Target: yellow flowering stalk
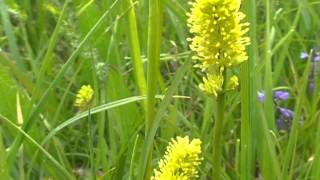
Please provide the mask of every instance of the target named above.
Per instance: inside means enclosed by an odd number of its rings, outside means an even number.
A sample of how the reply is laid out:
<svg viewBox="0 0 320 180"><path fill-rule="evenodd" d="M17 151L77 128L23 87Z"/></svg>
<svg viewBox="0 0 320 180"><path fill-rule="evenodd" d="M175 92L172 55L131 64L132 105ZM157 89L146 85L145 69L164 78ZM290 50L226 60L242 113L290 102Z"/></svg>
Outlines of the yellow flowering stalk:
<svg viewBox="0 0 320 180"><path fill-rule="evenodd" d="M90 150L89 153L90 162L91 166L91 170L92 174L95 174L94 161L94 156L93 147L94 149L93 141L92 128L91 121L92 123L91 118L90 105L92 101L94 93L94 91L90 85L82 85L76 96L76 100L75 101L74 106L78 107L81 110L85 110L83 109L88 108L88 134L87 132L89 142L88 143L89 147L87 148Z"/></svg>
<svg viewBox="0 0 320 180"><path fill-rule="evenodd" d="M197 167L201 164L202 157L200 157L201 151L201 139L195 139L190 141L188 136L184 137L178 137L170 142L168 146L165 154L163 159L159 161L159 170L154 170L155 175L151 177L151 180L188 180L193 178L198 177Z"/></svg>
<svg viewBox="0 0 320 180"><path fill-rule="evenodd" d="M193 36L187 40L191 42L190 45L191 50L195 52L193 59L197 60L196 67L200 68L205 75L203 79L203 83L199 84L200 89L212 96L216 97L217 105L217 110L213 132L213 179L218 180L221 178L220 174L222 154L222 139L224 112L224 106L225 92L234 89L240 84L237 76L231 76L228 80L226 73L228 68L234 67L247 60L246 46L250 44L250 39L244 35L248 32L249 23L243 21L245 16L241 11L240 13L241 0L196 0L190 3L191 7L191 11L187 14L188 18L188 25Z"/></svg>
<svg viewBox="0 0 320 180"><path fill-rule="evenodd" d="M89 85L83 85L78 92L76 96L76 100L75 101L74 106L79 107L81 109L85 108L86 107L91 103L93 96L94 92L91 86Z"/></svg>
<svg viewBox="0 0 320 180"><path fill-rule="evenodd" d="M239 11L241 2L241 0L195 0L195 2L191 2L191 12L187 14L188 16L188 26L190 27L190 31L194 36L193 38L189 38L188 41L191 41L190 47L196 54L193 58L198 60L198 64L196 66L201 68L208 76L221 76L219 71L215 71L217 69L223 72L226 68L235 66L248 59L245 47L250 43L250 39L244 36L248 29L249 23L241 23L246 16L241 12ZM211 95L217 96L217 92L223 90L220 82L221 77L216 79L219 81L204 81L203 87L215 87L215 91L205 88L204 91Z"/></svg>

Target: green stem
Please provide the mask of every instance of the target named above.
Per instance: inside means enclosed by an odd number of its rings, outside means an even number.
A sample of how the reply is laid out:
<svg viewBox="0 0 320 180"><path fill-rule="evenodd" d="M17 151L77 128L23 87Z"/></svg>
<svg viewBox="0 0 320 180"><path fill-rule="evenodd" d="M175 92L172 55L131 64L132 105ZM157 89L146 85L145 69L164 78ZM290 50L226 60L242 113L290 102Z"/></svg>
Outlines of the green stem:
<svg viewBox="0 0 320 180"><path fill-rule="evenodd" d="M221 174L221 170L222 150L223 145L222 140L223 128L224 118L224 112L225 96L225 92L222 91L222 92L218 94L217 99L217 110L215 123L213 131L213 145L212 143L213 149L213 179L216 180L220 180ZM225 81L226 79L226 73L224 70L223 74L224 80ZM224 87L224 86L226 83L224 82L223 85L222 89L226 89Z"/></svg>
<svg viewBox="0 0 320 180"><path fill-rule="evenodd" d="M264 82L265 99L264 108L264 117L261 122L261 127L264 129L260 132L264 133L260 135L263 137L259 143L261 143L261 173L264 179L276 179L280 176L279 166L275 149L275 143L272 139L270 133L271 131L276 133L275 128L276 130L275 123L275 115L274 117L275 112L273 98L273 87L272 64L272 44L274 40L275 34L274 29L272 25L272 16L273 8L272 4L273 2L269 0L265 0L266 21L265 40L265 45L264 50L265 54L264 61L265 59Z"/></svg>
<svg viewBox="0 0 320 180"><path fill-rule="evenodd" d="M150 128L154 120L155 114L155 98L157 83L157 75L160 58L161 33L162 29L161 25L162 25L162 0L149 0L149 15L148 38L148 61L147 84L147 98L146 121L145 125L146 131L146 138L149 134ZM150 179L151 174L152 170L152 148L149 153L148 151L145 155L149 157L148 158L147 166L145 170L145 179Z"/></svg>
<svg viewBox="0 0 320 180"><path fill-rule="evenodd" d="M94 163L94 159L93 142L93 134L91 126L91 111L89 106L88 113L88 136L89 144L90 162L91 166L92 178L94 180L96 179L96 175Z"/></svg>
<svg viewBox="0 0 320 180"><path fill-rule="evenodd" d="M250 23L250 30L248 33L250 37L251 41L251 46L248 47L248 61L244 63L241 67L241 105L241 126L240 157L240 179L253 179L255 168L255 151L254 153L255 138L253 138L257 123L253 121L257 118L257 105L258 107L256 96L257 91L256 86L256 81L259 79L258 76L254 70L258 54L256 36L257 32L256 13L256 0L249 0L244 3L244 7L247 13L248 20Z"/></svg>
<svg viewBox="0 0 320 180"><path fill-rule="evenodd" d="M136 150L139 138L139 135L137 135L135 140L132 152L131 160L130 161L129 176L129 180L133 180L134 178L134 163L136 155Z"/></svg>
<svg viewBox="0 0 320 180"><path fill-rule="evenodd" d="M213 145L213 179L215 180L219 180L220 178L221 165L222 149L222 134L223 130L224 112L224 97L225 97L224 93L222 93L218 95L217 100L217 116L214 128Z"/></svg>
<svg viewBox="0 0 320 180"><path fill-rule="evenodd" d="M98 141L99 157L98 162L99 160L103 170L103 172L107 172L108 170L107 152L107 148L105 136L105 128L107 115L106 113L108 112L102 112L99 114L98 131ZM105 104L106 102L106 87L104 83L102 83L102 87L100 91L100 102L101 104ZM109 179L109 175L107 173L106 175L106 179Z"/></svg>
<svg viewBox="0 0 320 180"><path fill-rule="evenodd" d="M9 172L7 166L7 164L5 162L5 158L3 158L6 154L6 152L3 140L3 135L2 137L3 131L1 126L0 129L0 169L1 169L0 173L0 177L1 177L5 179L11 180L14 178L10 177ZM1 114L0 117L1 119Z"/></svg>

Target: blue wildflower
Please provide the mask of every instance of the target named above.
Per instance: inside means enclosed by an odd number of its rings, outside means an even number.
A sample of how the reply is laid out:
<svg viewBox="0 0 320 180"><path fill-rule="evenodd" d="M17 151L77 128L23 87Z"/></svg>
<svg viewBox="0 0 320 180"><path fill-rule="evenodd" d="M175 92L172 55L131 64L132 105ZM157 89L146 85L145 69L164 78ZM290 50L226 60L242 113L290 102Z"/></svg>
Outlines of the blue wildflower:
<svg viewBox="0 0 320 180"><path fill-rule="evenodd" d="M288 99L289 97L289 92L285 91L283 91L277 90L279 91L275 91L274 94L273 99L276 100L284 101ZM258 91L258 97L257 95L259 102L263 103L265 100L265 92L263 91Z"/></svg>
<svg viewBox="0 0 320 180"><path fill-rule="evenodd" d="M313 62L319 62L320 60L320 54L319 54L315 56L313 60L315 61Z"/></svg>
<svg viewBox="0 0 320 180"><path fill-rule="evenodd" d="M284 118L292 120L294 116L294 112L293 111L289 109L283 108L279 107L281 108L278 108L279 111L281 116Z"/></svg>
<svg viewBox="0 0 320 180"><path fill-rule="evenodd" d="M258 100L262 103L263 103L265 99L265 95L264 91L258 91Z"/></svg>
<svg viewBox="0 0 320 180"><path fill-rule="evenodd" d="M305 52L302 52L300 55L300 59L304 60L308 58L309 56L309 54Z"/></svg>
<svg viewBox="0 0 320 180"><path fill-rule="evenodd" d="M288 121L284 120L280 118L276 120L276 125L279 130L285 130L289 128L290 126L289 124L288 126Z"/></svg>
<svg viewBox="0 0 320 180"><path fill-rule="evenodd" d="M308 87L309 93L312 95L314 92L314 88L315 84L314 83L315 77L317 77L319 72L320 53L320 51L317 50L317 48L313 48L313 52L311 56L311 62L312 67L309 73L308 82L309 86ZM306 53L302 52L304 53L301 53L300 58L306 58Z"/></svg>
<svg viewBox="0 0 320 180"><path fill-rule="evenodd" d="M291 126L293 121L294 116L294 112L289 109L280 107L277 108L278 112L278 119L276 121L277 128L280 130L286 130L290 129Z"/></svg>
<svg viewBox="0 0 320 180"><path fill-rule="evenodd" d="M289 92L285 91L282 91L278 90L280 91L275 91L274 94L274 99L276 100L280 100L284 101L288 99L289 97Z"/></svg>
<svg viewBox="0 0 320 180"><path fill-rule="evenodd" d="M311 81L309 83L309 91L311 95L314 91L314 83L315 82Z"/></svg>
<svg viewBox="0 0 320 180"><path fill-rule="evenodd" d="M276 116L277 116L276 125L279 130L287 130L291 127L293 118L294 116L294 112L289 109L281 107L278 106L278 101L284 101L288 99L289 97L289 92L285 91L277 90L279 91L275 91L273 97L275 106L276 106L277 111ZM262 104L265 100L265 92L263 91L258 91L258 99Z"/></svg>

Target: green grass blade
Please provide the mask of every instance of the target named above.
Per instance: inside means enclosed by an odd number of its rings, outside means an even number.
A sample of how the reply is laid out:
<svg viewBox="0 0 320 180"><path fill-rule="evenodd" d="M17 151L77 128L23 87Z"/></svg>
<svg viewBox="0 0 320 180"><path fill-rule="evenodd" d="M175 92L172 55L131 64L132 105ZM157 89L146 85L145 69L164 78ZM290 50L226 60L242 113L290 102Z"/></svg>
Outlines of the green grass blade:
<svg viewBox="0 0 320 180"><path fill-rule="evenodd" d="M6 158L6 151L3 143L3 139L2 135L3 131L1 127L0 130L0 177L1 177L5 179L11 180L12 179L9 174L9 171L8 170L5 162Z"/></svg>
<svg viewBox="0 0 320 180"><path fill-rule="evenodd" d="M268 179L274 179L279 178L280 174L279 166L275 150L275 146L273 140L270 136L270 131L275 132L275 110L273 102L273 91L272 60L272 55L271 53L272 49L272 45L275 35L272 18L273 10L273 4L270 0L265 0L266 23L265 28L264 60L265 65L264 70L264 88L265 94L264 111L264 116L261 121L262 134L263 139L261 143L262 148L260 158L261 156L261 170L263 178Z"/></svg>
<svg viewBox="0 0 320 180"><path fill-rule="evenodd" d="M240 179L253 179L254 175L255 164L254 157L255 153L254 148L254 142L253 137L255 137L253 129L256 128L253 122L257 120L257 115L256 117L257 109L257 95L256 82L258 79L255 73L256 72L254 69L257 62L257 39L256 35L257 31L256 2L255 0L251 0L245 3L245 7L250 25L249 35L251 40L251 44L248 49L248 54L249 58L247 62L242 65L241 70L241 139L240 144L241 148L240 157Z"/></svg>
<svg viewBox="0 0 320 180"><path fill-rule="evenodd" d="M51 161L61 172L64 176L65 177L69 179L74 179L72 174L69 173L54 157L49 153L39 144L27 133L24 131L18 126L2 115L0 113L0 119L4 121L9 125L15 129L24 136L33 144Z"/></svg>
<svg viewBox="0 0 320 180"><path fill-rule="evenodd" d="M140 95L146 95L146 83L144 70L143 63L141 58L141 54L139 38L136 15L135 13L134 6L136 3L134 4L132 0L127 0L126 4L130 9L128 13L128 21L129 29L128 27L129 34L130 46L132 57L133 67L135 76L137 83L137 85L139 89Z"/></svg>
<svg viewBox="0 0 320 180"><path fill-rule="evenodd" d="M147 139L150 135L149 133L152 125L154 121L155 115L155 98L157 87L158 77L160 58L160 51L162 32L162 0L149 0L149 9L148 32L148 47L147 52L148 58L147 81L147 101L145 129ZM152 149L146 153L149 160L145 170L144 179L149 179L151 175L152 171Z"/></svg>
<svg viewBox="0 0 320 180"><path fill-rule="evenodd" d="M9 42L9 47L14 59L15 59L16 63L20 70L25 71L26 69L26 67L20 54L19 49L17 43L16 36L15 38L14 32L15 32L12 26L8 12L8 9L4 0L0 0L0 12L2 19L2 24L3 24L6 35Z"/></svg>
<svg viewBox="0 0 320 180"><path fill-rule="evenodd" d="M311 65L311 56L312 52L311 50L310 57L306 65L303 75L300 80L301 87L299 93L297 97L298 97L295 107L294 113L294 117L288 143L283 164L282 175L281 179L292 179L292 163L294 162L295 156L296 146L298 137L299 127L299 121L301 116L300 116L302 112L303 104L306 98L306 93L308 82L308 76L310 71Z"/></svg>
<svg viewBox="0 0 320 180"><path fill-rule="evenodd" d="M132 152L131 160L130 161L129 176L129 180L133 180L134 178L134 163L136 155L136 151L137 145L139 139L139 135L138 134L135 140Z"/></svg>
<svg viewBox="0 0 320 180"><path fill-rule="evenodd" d="M68 5L70 1L68 0L66 0L64 4L59 18L52 35L49 41L48 48L41 63L40 69L37 75L37 78L35 88L33 89L32 96L31 104L33 104L39 97L39 93L41 88L41 84L43 84L44 80L45 73L50 70L51 72L52 68L53 52L58 40L59 31L60 31L64 17L65 17L67 10L67 5Z"/></svg>

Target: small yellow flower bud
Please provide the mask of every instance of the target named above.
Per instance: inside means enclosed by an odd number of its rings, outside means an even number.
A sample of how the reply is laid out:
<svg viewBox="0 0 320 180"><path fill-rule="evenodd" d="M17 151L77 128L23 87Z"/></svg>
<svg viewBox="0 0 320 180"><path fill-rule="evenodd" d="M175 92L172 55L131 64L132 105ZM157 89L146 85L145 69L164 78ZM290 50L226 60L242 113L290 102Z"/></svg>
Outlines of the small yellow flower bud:
<svg viewBox="0 0 320 180"><path fill-rule="evenodd" d="M224 79L223 78L222 74L217 75L213 74L209 74L206 76L208 76L207 78L203 77L203 83L200 84L199 87L202 91L206 92L208 95L212 95L216 97L221 90L222 92L222 87Z"/></svg>
<svg viewBox="0 0 320 180"><path fill-rule="evenodd" d="M238 77L234 75L234 76L231 77L228 82L227 87L228 90L232 90L236 89L239 85L239 81Z"/></svg>
<svg viewBox="0 0 320 180"><path fill-rule="evenodd" d="M74 106L81 108L79 109L83 109L85 108L89 105L90 105L91 102L93 97L94 92L91 86L89 85L83 85L78 92L76 96L76 100L75 101Z"/></svg>

